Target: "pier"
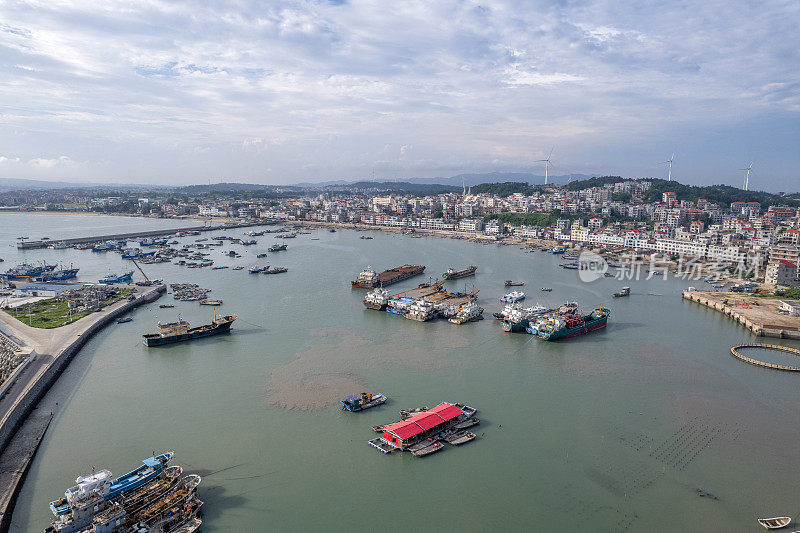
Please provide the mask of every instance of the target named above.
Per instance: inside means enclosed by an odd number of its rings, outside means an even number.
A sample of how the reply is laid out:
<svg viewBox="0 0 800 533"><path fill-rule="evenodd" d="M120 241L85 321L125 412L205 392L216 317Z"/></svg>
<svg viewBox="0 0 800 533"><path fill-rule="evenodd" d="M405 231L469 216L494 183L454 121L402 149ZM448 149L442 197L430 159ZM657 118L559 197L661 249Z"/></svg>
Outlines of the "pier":
<svg viewBox="0 0 800 533"><path fill-rule="evenodd" d="M692 301L721 312L745 327L757 336L784 338L800 340L800 318L779 313L775 309L779 304L779 300L762 298L735 293L708 292L694 291L683 291L681 298Z"/></svg>
<svg viewBox="0 0 800 533"><path fill-rule="evenodd" d="M130 286L135 295L133 300L122 300L67 325L51 329L42 329L31 327L4 313L0 313L0 333L29 351L28 359L3 386L3 394L0 399L0 479L10 481L0 483L0 531L6 531L18 490L22 484L28 465L40 443L50 419L45 423L40 419L43 415L31 416L37 405L80 349L97 333L123 315L143 304L157 300L167 289L163 284L150 287Z"/></svg>

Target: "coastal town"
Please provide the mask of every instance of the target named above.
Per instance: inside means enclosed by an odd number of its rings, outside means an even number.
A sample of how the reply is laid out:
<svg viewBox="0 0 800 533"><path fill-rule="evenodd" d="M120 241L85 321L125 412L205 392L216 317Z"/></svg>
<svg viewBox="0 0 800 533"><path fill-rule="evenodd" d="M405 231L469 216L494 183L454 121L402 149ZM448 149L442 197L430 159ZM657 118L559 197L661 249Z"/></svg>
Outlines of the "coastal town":
<svg viewBox="0 0 800 533"><path fill-rule="evenodd" d="M673 270L718 275L723 270L747 280L760 281L771 288L800 285L800 198L789 195L760 193L727 187L692 187L668 180L600 177L559 186L530 186L525 183L487 183L459 190L445 186L428 188L451 189L433 194L403 191L403 184L362 182L353 185L304 189L288 187L257 187L249 195L238 188L226 188L223 183L199 194L174 190L129 191L126 196L105 196L86 190L17 191L0 194L0 211L23 210L33 212L47 210L130 214L158 218L205 220L221 223L287 222L391 231L514 244L538 243L629 252L637 258L646 253L651 261L670 262ZM43 242L22 242L20 246L43 246ZM721 201L732 196L734 201Z"/></svg>

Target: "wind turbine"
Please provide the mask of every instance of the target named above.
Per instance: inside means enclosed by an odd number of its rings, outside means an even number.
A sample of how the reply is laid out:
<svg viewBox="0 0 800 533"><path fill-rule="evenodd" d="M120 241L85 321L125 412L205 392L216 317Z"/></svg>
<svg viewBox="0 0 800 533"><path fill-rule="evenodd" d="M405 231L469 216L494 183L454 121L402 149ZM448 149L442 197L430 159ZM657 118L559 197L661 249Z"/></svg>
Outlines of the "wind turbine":
<svg viewBox="0 0 800 533"><path fill-rule="evenodd" d="M666 161L664 163L669 165L668 176L668 182L671 182L671 172L672 166L674 159L674 152L671 157Z"/></svg>
<svg viewBox="0 0 800 533"><path fill-rule="evenodd" d="M545 162L545 173L546 171L545 180L545 185L549 184L548 183L548 169L551 164L550 158L552 155L554 149L553 145L547 159L537 160L537 162Z"/></svg>
<svg viewBox="0 0 800 533"><path fill-rule="evenodd" d="M752 169L753 163L752 165L752 161L747 168L743 168L738 170L745 171L746 171L744 183L744 190L747 191L749 190L749 177Z"/></svg>

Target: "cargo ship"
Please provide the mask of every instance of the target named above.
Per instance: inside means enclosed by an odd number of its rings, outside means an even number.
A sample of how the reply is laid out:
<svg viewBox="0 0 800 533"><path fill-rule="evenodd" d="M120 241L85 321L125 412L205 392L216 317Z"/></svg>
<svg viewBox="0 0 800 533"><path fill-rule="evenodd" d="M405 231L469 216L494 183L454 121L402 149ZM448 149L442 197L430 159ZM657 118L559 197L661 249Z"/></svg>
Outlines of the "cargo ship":
<svg viewBox="0 0 800 533"><path fill-rule="evenodd" d="M418 265L410 265L406 264L385 271L378 274L370 267L361 272L354 281L351 282L352 287L365 288L370 289L390 285L405 280L423 273L426 267Z"/></svg>
<svg viewBox="0 0 800 533"><path fill-rule="evenodd" d="M446 280L450 280L457 279L474 275L478 267L473 265L461 270L456 270L452 267L448 268L448 270L442 274L442 278Z"/></svg>
<svg viewBox="0 0 800 533"><path fill-rule="evenodd" d="M56 518L50 527L44 530L61 533L69 533L82 530L91 525L94 517L111 506L111 501L121 496L127 497L141 494L141 489L146 489L148 485L159 479L174 456L174 452L166 452L143 460L141 466L114 480L110 471L101 470L86 476L81 476L76 479L76 485L66 490L64 498L50 502L50 509Z"/></svg>
<svg viewBox="0 0 800 533"><path fill-rule="evenodd" d="M596 309L587 315L575 314L567 314L559 316L546 323L538 325L537 334L539 338L550 341L569 338L577 336L606 327L608 318L611 312L610 309L601 307Z"/></svg>
<svg viewBox="0 0 800 533"><path fill-rule="evenodd" d="M143 335L143 343L149 347L190 340L222 333L229 332L233 322L239 317L236 315L229 315L217 318L215 313L214 318L210 324L192 328L188 322L181 319L179 314L177 322L164 324L158 323L158 333Z"/></svg>
<svg viewBox="0 0 800 533"><path fill-rule="evenodd" d="M133 271L130 271L119 275L115 274L109 274L105 277L99 280L99 283L108 284L122 283L127 282L132 280Z"/></svg>

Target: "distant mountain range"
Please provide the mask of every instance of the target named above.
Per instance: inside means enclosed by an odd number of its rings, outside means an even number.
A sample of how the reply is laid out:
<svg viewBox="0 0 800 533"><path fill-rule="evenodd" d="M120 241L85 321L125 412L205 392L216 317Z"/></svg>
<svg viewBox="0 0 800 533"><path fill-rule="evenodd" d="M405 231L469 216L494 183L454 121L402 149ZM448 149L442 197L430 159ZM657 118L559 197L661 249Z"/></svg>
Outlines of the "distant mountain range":
<svg viewBox="0 0 800 533"><path fill-rule="evenodd" d="M529 173L492 172L490 173L473 173L461 174L449 177L389 179L380 179L379 183L404 182L416 184L443 185L454 187L471 186L483 183L524 182L532 185L537 184L544 184L545 176ZM296 184L297 187L316 188L330 186L343 186L364 182L364 180L349 181L345 179L315 183L305 182ZM588 179L592 177L584 174L564 174L566 175L548 176L548 183L564 184L574 180Z"/></svg>

